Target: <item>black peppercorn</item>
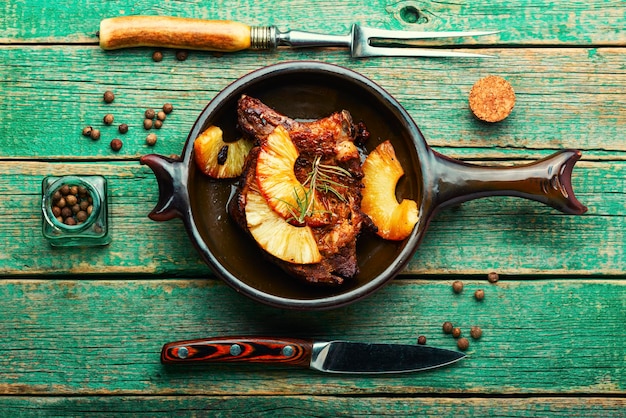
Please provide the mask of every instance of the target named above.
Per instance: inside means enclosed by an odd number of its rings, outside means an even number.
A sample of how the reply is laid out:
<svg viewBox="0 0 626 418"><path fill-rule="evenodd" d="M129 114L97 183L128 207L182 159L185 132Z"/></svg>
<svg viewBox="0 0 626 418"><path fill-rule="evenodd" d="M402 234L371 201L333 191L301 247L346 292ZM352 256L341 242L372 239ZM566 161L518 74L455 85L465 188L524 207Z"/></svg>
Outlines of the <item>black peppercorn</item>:
<svg viewBox="0 0 626 418"><path fill-rule="evenodd" d="M417 343L420 345L425 345L426 343L426 337L424 335L420 335L418 338Z"/></svg>
<svg viewBox="0 0 626 418"><path fill-rule="evenodd" d="M112 150L117 152L118 151L122 148L123 144L121 140L116 138L111 141L110 146Z"/></svg>
<svg viewBox="0 0 626 418"><path fill-rule="evenodd" d="M171 113L173 110L173 105L170 103L165 103L162 108L163 111L167 114Z"/></svg>
<svg viewBox="0 0 626 418"><path fill-rule="evenodd" d="M182 61L186 60L188 56L188 52L184 50L180 50L176 52L176 58L178 61Z"/></svg>
<svg viewBox="0 0 626 418"><path fill-rule="evenodd" d="M163 53L160 51L155 51L152 55L152 57L153 61L158 62L162 61L163 57Z"/></svg>
<svg viewBox="0 0 626 418"><path fill-rule="evenodd" d="M87 126L83 128L82 133L83 136L90 137L93 128L91 126Z"/></svg>
<svg viewBox="0 0 626 418"><path fill-rule="evenodd" d="M442 329L444 333L449 334L451 333L453 329L453 325L451 322L447 321L443 323Z"/></svg>
<svg viewBox="0 0 626 418"><path fill-rule="evenodd" d="M479 289L475 291L474 296L476 300L480 300L479 301L484 299L484 290L480 289Z"/></svg>
<svg viewBox="0 0 626 418"><path fill-rule="evenodd" d="M494 272L490 272L487 277L487 278L490 283L495 283L499 280L499 276L498 273Z"/></svg>
<svg viewBox="0 0 626 418"><path fill-rule="evenodd" d="M146 144L150 146L154 146L156 144L157 140L157 135L156 135L152 133L146 136Z"/></svg>
<svg viewBox="0 0 626 418"><path fill-rule="evenodd" d="M152 128L153 124L153 123L152 119L144 119L143 125L145 130L150 130Z"/></svg>
<svg viewBox="0 0 626 418"><path fill-rule="evenodd" d="M452 331L452 336L455 338L457 338L461 336L462 332L460 328L458 327L454 327Z"/></svg>
<svg viewBox="0 0 626 418"><path fill-rule="evenodd" d="M166 119L166 115L164 111L159 111L156 115L157 119L161 121L164 121Z"/></svg>
<svg viewBox="0 0 626 418"><path fill-rule="evenodd" d="M91 134L91 136L90 134L92 140L99 140L100 138L100 131L97 129L92 129Z"/></svg>
<svg viewBox="0 0 626 418"><path fill-rule="evenodd" d="M458 281L454 281L452 285L453 291L458 294L462 292L463 288L463 284L462 282L457 280Z"/></svg>
<svg viewBox="0 0 626 418"><path fill-rule="evenodd" d="M128 125L124 123L123 123L119 125L118 130L121 134L126 134L128 131Z"/></svg>
<svg viewBox="0 0 626 418"><path fill-rule="evenodd" d="M468 349L469 347L469 340L468 340L465 338L459 338L457 341L457 345L460 350L464 351Z"/></svg>
<svg viewBox="0 0 626 418"><path fill-rule="evenodd" d="M479 339L482 335L482 330L480 327L476 326L472 326L470 330L470 336L474 339Z"/></svg>
<svg viewBox="0 0 626 418"><path fill-rule="evenodd" d="M115 97L112 91L106 91L103 96L104 101L107 103L111 103L114 101Z"/></svg>
<svg viewBox="0 0 626 418"><path fill-rule="evenodd" d="M112 124L114 120L114 116L111 114L106 114L103 119L104 124L109 125L111 125Z"/></svg>
<svg viewBox="0 0 626 418"><path fill-rule="evenodd" d="M154 110L154 109L149 108L147 109L146 109L144 114L146 119L154 119L156 114Z"/></svg>

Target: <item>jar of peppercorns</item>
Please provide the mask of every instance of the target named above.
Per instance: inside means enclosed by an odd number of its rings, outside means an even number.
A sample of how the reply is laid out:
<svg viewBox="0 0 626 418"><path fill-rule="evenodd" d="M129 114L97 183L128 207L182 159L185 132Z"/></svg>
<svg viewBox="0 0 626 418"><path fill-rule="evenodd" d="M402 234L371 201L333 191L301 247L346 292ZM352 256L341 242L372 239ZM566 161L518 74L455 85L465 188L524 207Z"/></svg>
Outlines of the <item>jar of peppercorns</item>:
<svg viewBox="0 0 626 418"><path fill-rule="evenodd" d="M107 185L105 177L93 175L83 176L68 175L59 177L55 176L47 176L42 182L42 229L44 237L54 246L88 246L105 245L111 242L108 224L107 191Z"/></svg>

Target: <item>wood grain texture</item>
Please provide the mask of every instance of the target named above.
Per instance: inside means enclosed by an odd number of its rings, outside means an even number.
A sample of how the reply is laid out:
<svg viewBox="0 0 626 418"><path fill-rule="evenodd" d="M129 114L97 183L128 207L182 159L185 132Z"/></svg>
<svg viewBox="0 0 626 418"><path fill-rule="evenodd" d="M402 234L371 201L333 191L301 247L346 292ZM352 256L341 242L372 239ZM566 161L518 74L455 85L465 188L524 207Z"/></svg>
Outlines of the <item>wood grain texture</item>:
<svg viewBox="0 0 626 418"><path fill-rule="evenodd" d="M383 58L367 60L351 60L345 51L276 53L244 52L216 57L208 53L193 52L185 62L176 61L173 51L166 51L163 61L156 63L151 60L152 48L104 52L96 47L32 46L0 47L0 88L9 100L0 101L0 158L7 159L138 159L142 154L154 152L166 155L179 154L196 118L213 97L234 80L262 66L295 59L321 60L348 67L370 78L392 94L406 109L421 129L428 143L445 154L470 160L493 159L536 159L562 148L583 149L583 160L624 160L626 153L626 101L622 98L626 87L626 69L623 64L623 52L618 48L566 49L493 49L498 59L474 59L446 60L408 60L404 58ZM469 109L468 96L471 87L480 77L495 73L511 81L518 99L510 117L498 124L486 124L473 117ZM170 101L175 108L160 130L152 130L159 138L154 149L144 144L147 133L143 128L143 114L146 107L158 108ZM81 136L82 128L89 124L102 130L102 139L93 141ZM116 154L107 146L115 136L123 139L124 147ZM102 96L107 89L117 94L112 104L103 103ZM116 116L113 126L104 126L102 119L107 112ZM122 136L116 131L119 123L127 123L130 131Z"/></svg>
<svg viewBox="0 0 626 418"><path fill-rule="evenodd" d="M401 397L387 398L383 397L347 398L327 396L291 396L287 397L265 396L244 397L232 396L199 396L126 397L122 396L78 397L0 397L0 405L5 413L15 416L62 416L79 412L82 416L123 415L161 417L181 416L242 417L319 417L326 416L343 417L366 416L378 417L457 416L476 417L480 416L499 417L514 417L533 416L601 418L623 417L623 411L626 406L626 398L578 397L495 398L491 399L473 398L458 398Z"/></svg>
<svg viewBox="0 0 626 418"><path fill-rule="evenodd" d="M22 276L36 274L55 275L71 273L86 275L115 274L162 274L207 277L211 272L202 262L186 233L182 221L154 222L146 216L157 203L159 191L156 180L150 169L135 162L16 162L0 162L0 195L7 197L0 200L0 274ZM484 275L495 269L506 277L521 274L559 274L605 276L622 274L626 269L624 250L626 223L625 193L626 165L622 162L583 162L575 167L574 188L578 198L589 207L589 213L582 216L566 216L538 203L514 198L490 198L473 201L441 212L433 220L420 247L408 265L405 274L473 274ZM41 233L41 182L45 176L64 174L98 174L107 177L109 191L111 244L107 247L54 249L49 246Z"/></svg>
<svg viewBox="0 0 626 418"><path fill-rule="evenodd" d="M134 279L93 281L74 274L74 280L5 280L0 287L0 315L3 319L3 354L0 358L0 395L132 395L287 396L301 395L360 396L439 394L491 395L502 394L574 394L621 395L626 388L626 338L622 330L626 312L626 280L572 282L560 279L501 282L493 286L485 280L465 281L465 292L454 295L449 282L420 280L396 281L369 299L338 310L322 312L284 311L262 306L213 281L179 279L143 281ZM165 342L232 334L287 336L301 338L407 343L414 343L421 333L432 346L455 349L455 340L441 331L443 321L451 321L466 334L473 324L484 329L481 340L471 340L467 358L449 367L420 373L366 378L359 376L338 376L304 370L248 364L194 365L187 367L160 365L160 349ZM476 302L472 292L480 287L486 291L484 301Z"/></svg>

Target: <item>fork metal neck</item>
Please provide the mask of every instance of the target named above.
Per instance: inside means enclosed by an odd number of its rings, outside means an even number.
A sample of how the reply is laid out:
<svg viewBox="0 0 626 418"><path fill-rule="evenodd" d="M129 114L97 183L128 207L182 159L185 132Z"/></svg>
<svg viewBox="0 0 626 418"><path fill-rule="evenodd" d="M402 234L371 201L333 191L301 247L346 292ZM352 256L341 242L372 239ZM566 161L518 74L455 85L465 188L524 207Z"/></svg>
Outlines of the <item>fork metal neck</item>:
<svg viewBox="0 0 626 418"><path fill-rule="evenodd" d="M283 32L279 31L275 26L268 26L264 27L251 27L251 48L256 49L273 50L280 46L287 46L296 48L319 47L345 47L350 48L352 39L351 35L333 35L302 31L290 30Z"/></svg>

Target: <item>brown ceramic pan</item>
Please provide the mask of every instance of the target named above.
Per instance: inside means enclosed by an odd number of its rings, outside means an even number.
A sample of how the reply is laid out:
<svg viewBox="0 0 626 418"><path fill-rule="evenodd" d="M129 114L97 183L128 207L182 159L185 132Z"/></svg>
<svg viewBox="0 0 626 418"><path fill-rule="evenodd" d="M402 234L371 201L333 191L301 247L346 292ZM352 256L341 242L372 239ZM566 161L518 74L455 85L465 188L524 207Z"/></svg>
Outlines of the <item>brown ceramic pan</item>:
<svg viewBox="0 0 626 418"><path fill-rule="evenodd" d="M567 214L583 214L587 209L575 198L571 184L572 169L582 154L576 150L564 150L542 160L524 166L490 167L469 164L443 156L429 147L417 126L402 106L388 93L369 79L348 69L324 63L300 61L279 64L259 69L234 82L217 95L202 112L191 130L179 160L153 154L144 156L141 161L153 170L158 181L160 197L156 206L149 216L153 220L164 221L177 217L182 219L192 242L215 274L237 291L253 299L276 307L298 309L329 309L346 305L373 293L398 274L415 253L431 219L440 208L476 198L501 195L514 196L538 201ZM232 193L234 182L210 179L195 167L192 144L197 136L211 124L222 128L225 139L240 137L236 125L236 103L242 94L258 98L281 113L296 119L310 120L320 118L342 109L348 110L356 121L364 121L371 135L365 147L370 151L383 140L390 139L405 171L397 190L398 196L415 200L418 204L420 218L411 235L402 242L385 241L375 236L363 235L358 242L359 275L338 288L318 287L294 279L265 259L253 240L236 226L227 213L227 205Z"/></svg>

